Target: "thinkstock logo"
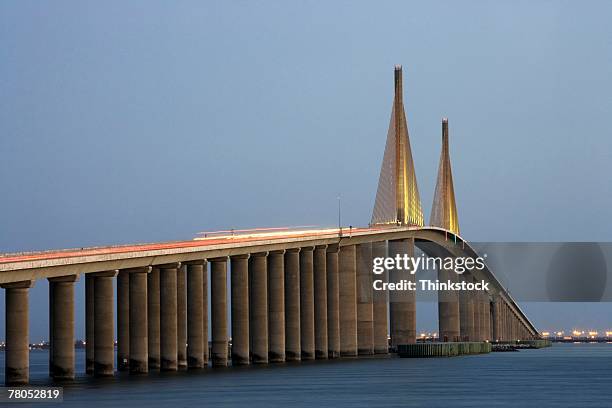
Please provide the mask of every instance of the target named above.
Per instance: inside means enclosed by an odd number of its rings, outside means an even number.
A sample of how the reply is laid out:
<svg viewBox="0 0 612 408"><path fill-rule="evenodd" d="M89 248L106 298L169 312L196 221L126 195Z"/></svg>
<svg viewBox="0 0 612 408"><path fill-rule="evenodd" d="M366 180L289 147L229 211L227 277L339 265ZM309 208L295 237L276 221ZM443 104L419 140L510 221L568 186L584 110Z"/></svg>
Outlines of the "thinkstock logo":
<svg viewBox="0 0 612 408"><path fill-rule="evenodd" d="M429 257L425 255L417 256L401 255L399 254L394 257L377 257L373 259L373 273L378 276L386 271L395 270L401 270L409 272L411 274L415 274L417 270L451 270L458 274L462 274L468 271L475 270L483 270L485 267L484 258L486 258L486 254L482 257Z"/></svg>

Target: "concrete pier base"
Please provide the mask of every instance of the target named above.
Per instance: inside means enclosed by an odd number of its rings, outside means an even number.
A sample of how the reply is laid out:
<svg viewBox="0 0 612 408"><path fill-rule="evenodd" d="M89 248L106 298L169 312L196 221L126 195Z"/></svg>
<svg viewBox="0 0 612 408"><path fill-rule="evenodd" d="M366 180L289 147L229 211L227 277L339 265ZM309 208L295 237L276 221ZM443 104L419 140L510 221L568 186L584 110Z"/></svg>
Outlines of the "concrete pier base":
<svg viewBox="0 0 612 408"><path fill-rule="evenodd" d="M284 266L284 251L271 251L268 255L268 308L269 362L285 362L285 327Z"/></svg>
<svg viewBox="0 0 612 408"><path fill-rule="evenodd" d="M232 343L231 355L232 359L232 365L246 365L250 363L250 347L249 324L249 302L248 255L239 255L231 257L231 321Z"/></svg>
<svg viewBox="0 0 612 408"><path fill-rule="evenodd" d="M311 360L315 358L315 344L314 321L314 291L313 268L313 247L302 247L300 253L300 326L301 360Z"/></svg>
<svg viewBox="0 0 612 408"><path fill-rule="evenodd" d="M66 276L49 279L50 287L51 311L50 331L51 337L49 341L51 348L49 352L50 356L50 373L55 381L70 380L74 379L75 375L75 369L74 308L74 282L78 279L77 275Z"/></svg>
<svg viewBox="0 0 612 408"><path fill-rule="evenodd" d="M18 385L25 385L29 383L29 290L33 285L33 281L24 281L1 285L5 290L5 324L6 330L5 334L6 338L5 351L5 383L7 386Z"/></svg>
<svg viewBox="0 0 612 408"><path fill-rule="evenodd" d="M450 290L442 290L438 292L438 308L439 338L441 342L456 342L460 341L460 314L458 292ZM447 270L442 268L438 270L438 279L441 283L449 281L454 282L458 282L458 275L452 270Z"/></svg>
<svg viewBox="0 0 612 408"><path fill-rule="evenodd" d="M473 297L468 291L461 291L459 294L459 305L460 333L461 341L465 342L474 340L473 336L474 332L474 308ZM460 279L470 283L472 281L467 272L462 275Z"/></svg>
<svg viewBox="0 0 612 408"><path fill-rule="evenodd" d="M187 296L186 265L181 265L177 270L177 363L179 368L187 368Z"/></svg>
<svg viewBox="0 0 612 408"><path fill-rule="evenodd" d="M327 300L327 268L326 270L327 245L321 245L315 247L313 255L313 271L314 293L314 318L315 340L315 359L328 359L328 328L327 311L328 307Z"/></svg>
<svg viewBox="0 0 612 408"><path fill-rule="evenodd" d="M399 344L412 344L416 343L416 308L415 295L414 291L393 291L390 295L390 325L391 343L394 348ZM388 245L389 257L402 256L406 254L409 256L414 256L414 240L411 239L389 241ZM404 279L410 281L415 282L414 276L405 271L391 270L389 274L390 282L397 283Z"/></svg>
<svg viewBox="0 0 612 408"><path fill-rule="evenodd" d="M192 261L187 263L187 356L187 360L188 368L193 369L203 368L205 366L204 359L204 348L207 343L208 333L204 331L204 319L208 319L204 315L204 275L204 269L206 266L206 261Z"/></svg>
<svg viewBox="0 0 612 408"><path fill-rule="evenodd" d="M285 339L286 361L301 361L300 322L300 273L299 248L286 249L284 260L285 278Z"/></svg>
<svg viewBox="0 0 612 408"><path fill-rule="evenodd" d="M340 352L341 356L352 357L357 356L358 352L357 335L357 317L356 294L356 249L354 244L340 247L339 256L339 310L340 332Z"/></svg>
<svg viewBox="0 0 612 408"><path fill-rule="evenodd" d="M372 243L363 243L356 246L356 275L357 317L358 355L370 355L374 354L374 330L373 313L372 262Z"/></svg>
<svg viewBox="0 0 612 408"><path fill-rule="evenodd" d="M148 333L148 369L160 369L160 282L160 273L159 268L153 267L147 278L147 311Z"/></svg>
<svg viewBox="0 0 612 408"><path fill-rule="evenodd" d="M380 290L380 291L373 290L373 309L374 345L374 354L388 354L389 349L388 338L388 292ZM383 258L387 256L387 241L372 242L372 258ZM384 282L388 282L388 272L386 269L378 278Z"/></svg>
<svg viewBox="0 0 612 408"><path fill-rule="evenodd" d="M178 328L177 323L177 270L180 264L167 264L158 266L160 271L160 344L161 370L166 371L175 371L178 369L177 332Z"/></svg>
<svg viewBox="0 0 612 408"><path fill-rule="evenodd" d="M94 370L94 375L99 376L114 376L114 334L113 279L116 275L117 271L94 273Z"/></svg>
<svg viewBox="0 0 612 408"><path fill-rule="evenodd" d="M326 253L327 296L327 321L328 343L328 358L333 359L340 357L340 331L339 308L339 266L338 259L339 245L328 245Z"/></svg>
<svg viewBox="0 0 612 408"><path fill-rule="evenodd" d="M129 338L129 329L130 325L129 320L129 280L130 276L128 271L120 270L117 276L117 371L127 371L129 368L129 347L130 343Z"/></svg>
<svg viewBox="0 0 612 408"><path fill-rule="evenodd" d="M93 374L94 370L94 282L95 280L93 274L87 274L85 277L85 335L86 361L85 365L87 374Z"/></svg>
<svg viewBox="0 0 612 408"><path fill-rule="evenodd" d="M143 374L148 372L148 337L147 304L147 276L152 268L148 267L126 270L129 274L129 370L131 374Z"/></svg>
<svg viewBox="0 0 612 408"><path fill-rule="evenodd" d="M211 314L212 336L212 353L211 357L213 366L227 366L228 354L228 336L227 313L227 257L211 259Z"/></svg>
<svg viewBox="0 0 612 408"><path fill-rule="evenodd" d="M249 329L251 342L251 359L253 364L264 364L268 363L268 306L267 273L267 252L250 254L249 262L249 283L250 294L249 298L250 302L249 307L250 325Z"/></svg>

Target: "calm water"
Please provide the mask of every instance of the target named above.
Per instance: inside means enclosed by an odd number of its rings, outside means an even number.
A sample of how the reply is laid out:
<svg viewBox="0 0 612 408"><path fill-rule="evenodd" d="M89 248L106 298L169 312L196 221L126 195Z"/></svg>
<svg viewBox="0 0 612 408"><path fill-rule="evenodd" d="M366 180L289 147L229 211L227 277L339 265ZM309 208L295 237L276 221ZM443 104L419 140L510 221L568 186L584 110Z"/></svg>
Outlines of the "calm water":
<svg viewBox="0 0 612 408"><path fill-rule="evenodd" d="M60 404L11 404L12 406L119 407L128 405L153 407L228 406L274 406L309 407L313 406L348 407L390 406L413 407L504 407L525 406L553 406L612 407L612 344L560 344L547 349L450 358L422 359L378 358L276 365L261 367L210 369L199 372L153 373L143 377L118 376L108 380L93 380L83 376L64 387L64 402ZM32 384L47 384L47 352L32 352L31 357ZM83 372L84 352L77 351L77 369Z"/></svg>

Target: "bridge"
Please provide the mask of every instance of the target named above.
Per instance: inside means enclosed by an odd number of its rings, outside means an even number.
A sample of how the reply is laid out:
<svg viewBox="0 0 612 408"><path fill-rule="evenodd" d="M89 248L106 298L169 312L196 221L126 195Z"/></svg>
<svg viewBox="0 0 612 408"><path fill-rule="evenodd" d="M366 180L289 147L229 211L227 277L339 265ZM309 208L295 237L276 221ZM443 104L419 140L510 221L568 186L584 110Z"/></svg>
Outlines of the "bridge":
<svg viewBox="0 0 612 408"><path fill-rule="evenodd" d="M425 226L412 158L402 97L402 68L395 66L395 95L372 219L368 228L280 229L213 234L186 241L63 250L0 255L0 286L6 290L6 334L5 383L12 385L29 383L29 289L38 281L49 281L49 372L56 382L75 379L74 288L76 280L85 278L86 373L99 376L113 376L117 370L140 374L153 370L197 369L205 367L353 357L388 353L417 342L415 292L390 293L373 290L372 258L413 254L416 247L431 256L474 257L479 256L460 234L450 166L448 120L442 121L442 150L430 226ZM488 281L490 290L478 293L445 291L438 294L440 340L446 342L511 342L539 339L536 328L488 268L458 274L444 269L437 270L440 280ZM385 277L390 282L415 278L391 269ZM115 322L117 329L117 360L115 365ZM112 280L117 279L116 297ZM209 323L212 335L209 349ZM114 301L118 309L115 321Z"/></svg>

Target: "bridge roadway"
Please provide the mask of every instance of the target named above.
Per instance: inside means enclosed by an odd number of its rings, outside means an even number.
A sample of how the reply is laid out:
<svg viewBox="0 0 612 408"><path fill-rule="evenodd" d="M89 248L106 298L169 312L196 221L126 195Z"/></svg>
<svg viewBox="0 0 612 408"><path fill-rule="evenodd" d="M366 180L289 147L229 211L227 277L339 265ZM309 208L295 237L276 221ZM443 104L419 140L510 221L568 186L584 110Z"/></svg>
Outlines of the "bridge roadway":
<svg viewBox="0 0 612 408"><path fill-rule="evenodd" d="M49 251L0 255L0 286L6 289L6 384L23 384L29 382L28 349L28 289L38 280L49 280L50 374L57 380L74 378L74 282L84 273L86 278L86 309L87 371L99 375L114 375L114 353L113 278L117 276L117 369L141 374L151 369L174 370L182 366L196 368L208 365L208 276L210 263L210 285L213 365L227 365L230 320L232 337L231 364L242 364L387 353L389 334L392 346L416 341L415 293L383 295L371 292L371 257L414 253L415 245L431 256L477 257L475 251L459 236L440 228L393 227L327 229L275 230L211 236L184 241ZM490 282L490 292L473 296L461 295L440 302L440 338L446 341L509 341L538 338L537 330L489 269L485 268L463 278ZM231 263L231 319L227 319L227 261Z"/></svg>

